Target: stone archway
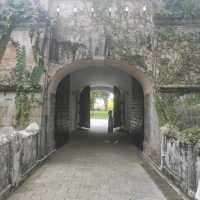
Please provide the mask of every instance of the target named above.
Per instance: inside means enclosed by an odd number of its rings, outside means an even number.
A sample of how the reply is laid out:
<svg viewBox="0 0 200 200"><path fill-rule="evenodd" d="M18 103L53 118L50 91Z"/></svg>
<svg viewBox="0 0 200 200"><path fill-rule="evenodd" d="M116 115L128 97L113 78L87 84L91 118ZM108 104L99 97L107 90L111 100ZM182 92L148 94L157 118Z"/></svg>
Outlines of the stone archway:
<svg viewBox="0 0 200 200"><path fill-rule="evenodd" d="M119 61L113 60L102 60L104 59L94 60L89 59L87 60L80 60L73 63L64 65L62 68L55 72L51 79L51 81L48 90L48 125L47 123L49 138L50 138L48 142L54 149L54 140L53 142L54 134L54 128L53 124L54 122L54 118L55 106L53 105L55 102L55 95L60 82L68 75L72 73L89 67L93 67L110 66L114 69L116 69L126 73L133 77L141 86L143 90L144 98L144 152L150 156L152 156L154 160L160 161L160 138L158 124L157 116L154 103L153 89L154 87L153 81L143 72L136 66L130 65L126 62Z"/></svg>

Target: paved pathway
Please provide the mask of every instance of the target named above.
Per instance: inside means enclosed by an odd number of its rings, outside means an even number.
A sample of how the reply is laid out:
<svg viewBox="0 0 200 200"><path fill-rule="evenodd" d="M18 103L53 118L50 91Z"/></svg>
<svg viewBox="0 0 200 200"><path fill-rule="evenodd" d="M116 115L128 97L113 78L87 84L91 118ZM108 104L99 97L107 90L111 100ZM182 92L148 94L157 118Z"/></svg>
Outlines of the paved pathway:
<svg viewBox="0 0 200 200"><path fill-rule="evenodd" d="M180 200L173 191L167 197L168 189L169 186L162 182L162 186L164 187L164 192L161 191L158 186L161 178L157 178L156 183L154 181L151 177L149 172L152 169L146 171L145 164L136 148L132 145L126 137L120 137L120 143L118 144L106 143L104 135L94 135L86 131L82 131L77 134L75 134L66 146L60 149L41 167L37 170L33 174L8 200L167 200Z"/></svg>
<svg viewBox="0 0 200 200"><path fill-rule="evenodd" d="M105 134L107 132L108 128L108 120L104 119L91 119L90 121L91 127L90 132L92 132L98 134Z"/></svg>

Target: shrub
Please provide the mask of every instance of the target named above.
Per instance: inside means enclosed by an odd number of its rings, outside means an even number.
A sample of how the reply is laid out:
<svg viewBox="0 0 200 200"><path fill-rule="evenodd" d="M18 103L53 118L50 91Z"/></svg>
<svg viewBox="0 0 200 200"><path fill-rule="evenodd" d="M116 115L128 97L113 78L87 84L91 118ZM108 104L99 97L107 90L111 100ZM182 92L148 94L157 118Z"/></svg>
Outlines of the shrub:
<svg viewBox="0 0 200 200"><path fill-rule="evenodd" d="M200 128L188 128L181 132L182 135L186 141L192 144L195 144L199 142L200 140Z"/></svg>

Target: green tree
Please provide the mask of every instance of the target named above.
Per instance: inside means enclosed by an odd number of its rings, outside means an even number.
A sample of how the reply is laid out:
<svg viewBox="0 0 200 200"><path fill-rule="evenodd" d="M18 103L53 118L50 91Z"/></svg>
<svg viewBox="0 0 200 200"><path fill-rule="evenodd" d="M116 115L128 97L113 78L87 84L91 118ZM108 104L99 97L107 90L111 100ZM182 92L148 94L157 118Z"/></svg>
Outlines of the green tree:
<svg viewBox="0 0 200 200"><path fill-rule="evenodd" d="M98 98L102 98L104 100L106 109L107 111L108 105L108 100L110 93L108 91L102 90L95 90L91 92L91 109L94 110L94 104L96 99Z"/></svg>
<svg viewBox="0 0 200 200"><path fill-rule="evenodd" d="M8 0L8 2L5 6L5 7L0 10L0 61L5 51L7 44L10 39L10 35L13 29L18 26L21 25L29 24L30 27L30 25L36 29L39 23L47 23L49 22L49 18L47 12L40 8L39 4L33 5L33 3L29 0Z"/></svg>

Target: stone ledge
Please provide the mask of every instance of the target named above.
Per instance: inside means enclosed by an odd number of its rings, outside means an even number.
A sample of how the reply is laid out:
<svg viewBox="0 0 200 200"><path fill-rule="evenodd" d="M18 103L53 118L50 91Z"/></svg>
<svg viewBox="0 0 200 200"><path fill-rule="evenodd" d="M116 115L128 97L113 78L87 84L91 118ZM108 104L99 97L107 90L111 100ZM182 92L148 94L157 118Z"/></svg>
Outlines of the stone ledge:
<svg viewBox="0 0 200 200"><path fill-rule="evenodd" d="M183 93L191 93L200 92L200 85L162 85L164 86L159 86L159 92L164 93L178 93L176 92L180 93L178 92Z"/></svg>
<svg viewBox="0 0 200 200"><path fill-rule="evenodd" d="M177 17L169 16L164 16L157 14L156 14L153 19L156 26L189 26L187 25L192 26L196 26L200 27L200 19L199 17L189 18L190 17L186 18Z"/></svg>
<svg viewBox="0 0 200 200"><path fill-rule="evenodd" d="M162 155L162 165L161 169L164 174L167 177L184 193L189 197L192 198L196 197L195 196L195 192L198 186L198 185L195 184L198 183L198 177L195 175L198 174L198 165L199 167L198 158L198 145L193 145L186 142L183 138L177 136L179 132L175 129L169 128L167 126L161 128L161 135L163 135L162 140L162 149L161 147ZM173 136L167 135L166 136L167 132L168 132ZM170 133L172 132L176 132L178 133L174 136L174 133ZM196 183L193 182L195 181Z"/></svg>
<svg viewBox="0 0 200 200"><path fill-rule="evenodd" d="M10 196L13 192L15 192L18 187L24 183L26 179L32 175L36 169L37 169L41 166L42 166L45 161L54 153L57 151L55 149L49 153L40 160L37 160L36 164L31 167L32 168L25 172L25 173L22 177L18 185L19 186L13 187L10 185L1 192L0 193L0 200L4 200Z"/></svg>
<svg viewBox="0 0 200 200"><path fill-rule="evenodd" d="M16 92L16 85L6 85L0 84L0 92ZM36 90L35 88L35 92L41 92L42 90L42 86L40 85Z"/></svg>
<svg viewBox="0 0 200 200"><path fill-rule="evenodd" d="M15 92L16 90L16 86L14 85L4 85L0 84L0 92Z"/></svg>
<svg viewBox="0 0 200 200"><path fill-rule="evenodd" d="M172 182L173 181L169 179L169 177L162 173L162 170L159 164L158 166L157 163L152 160L149 156L144 153L143 152L143 157L146 162L155 172L158 176L165 181L166 181L166 182L178 195L182 197L183 200L190 200L190 198L179 188Z"/></svg>
<svg viewBox="0 0 200 200"><path fill-rule="evenodd" d="M1 170L0 177L0 200L2 200L9 196L9 194L16 190L17 187L23 183L26 179L28 177L32 174L33 170L40 166L51 154L55 152L54 148L51 152L47 153L41 158L38 153L38 145L39 140L38 139L40 128L37 123L31 123L26 129L21 131L17 131L12 127L5 127L0 129L0 151L2 158L0 165Z"/></svg>

